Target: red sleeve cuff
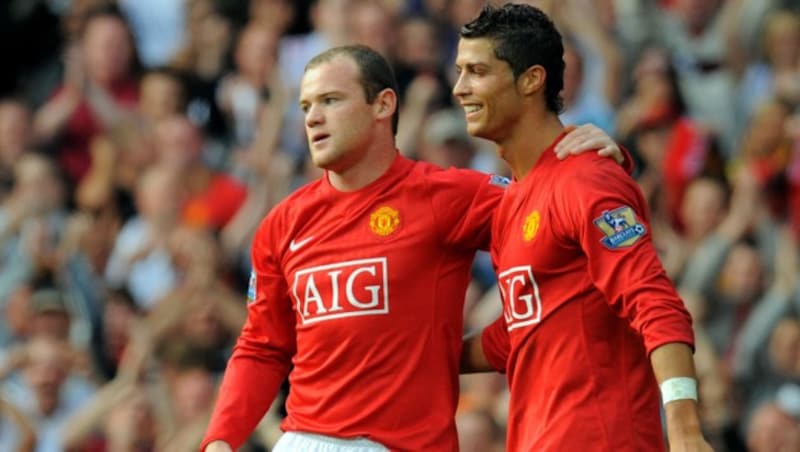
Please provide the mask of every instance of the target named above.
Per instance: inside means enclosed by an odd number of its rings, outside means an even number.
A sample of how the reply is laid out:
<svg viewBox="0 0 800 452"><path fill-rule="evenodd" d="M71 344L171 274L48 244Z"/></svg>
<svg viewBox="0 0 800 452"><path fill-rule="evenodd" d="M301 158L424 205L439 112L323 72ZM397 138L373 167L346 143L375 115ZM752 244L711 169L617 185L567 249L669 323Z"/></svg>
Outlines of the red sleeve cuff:
<svg viewBox="0 0 800 452"><path fill-rule="evenodd" d="M490 365L497 371L501 373L506 373L508 354L510 347L508 336L505 326L505 321L501 315L497 320L485 328L481 334L481 343L484 354Z"/></svg>

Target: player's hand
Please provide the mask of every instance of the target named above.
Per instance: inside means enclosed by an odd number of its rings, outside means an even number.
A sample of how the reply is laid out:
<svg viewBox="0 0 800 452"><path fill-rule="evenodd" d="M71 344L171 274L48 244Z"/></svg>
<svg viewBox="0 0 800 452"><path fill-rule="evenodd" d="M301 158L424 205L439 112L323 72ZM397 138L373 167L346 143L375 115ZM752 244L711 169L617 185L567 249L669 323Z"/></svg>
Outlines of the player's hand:
<svg viewBox="0 0 800 452"><path fill-rule="evenodd" d="M696 401L687 399L685 400L677 400L670 402L665 405L665 409L667 422L667 436L670 447L670 452L713 452L713 450L705 440L702 433L701 424Z"/></svg>
<svg viewBox="0 0 800 452"><path fill-rule="evenodd" d="M605 132L598 127L592 124L585 124L578 127L570 125L565 128L566 136L556 145L555 150L556 154L559 159L564 159L571 155L576 155L591 150L597 149L600 156L613 158L619 164L624 163L624 156L621 150L614 140Z"/></svg>
<svg viewBox="0 0 800 452"><path fill-rule="evenodd" d="M232 452L232 449L229 444L223 441L216 440L210 443L206 446L203 452Z"/></svg>
<svg viewBox="0 0 800 452"><path fill-rule="evenodd" d="M670 446L670 452L713 452L713 450L700 433L690 435L681 435L676 438L670 436L669 440Z"/></svg>

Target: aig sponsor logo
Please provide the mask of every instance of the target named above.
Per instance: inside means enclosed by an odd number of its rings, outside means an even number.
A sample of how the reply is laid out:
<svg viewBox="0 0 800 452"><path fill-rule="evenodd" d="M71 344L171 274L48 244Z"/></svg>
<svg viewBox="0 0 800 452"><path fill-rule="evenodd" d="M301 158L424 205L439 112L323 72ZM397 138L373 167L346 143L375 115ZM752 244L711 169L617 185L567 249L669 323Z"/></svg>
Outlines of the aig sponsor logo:
<svg viewBox="0 0 800 452"><path fill-rule="evenodd" d="M384 257L349 261L308 268L297 271L294 276L293 291L297 309L303 324L308 324L325 320L355 316L385 314L389 312L389 304L387 259Z"/></svg>
<svg viewBox="0 0 800 452"><path fill-rule="evenodd" d="M498 283L503 300L504 314L508 331L521 327L537 323L541 320L541 300L539 294L539 289L530 266L518 266L506 270L498 274Z"/></svg>

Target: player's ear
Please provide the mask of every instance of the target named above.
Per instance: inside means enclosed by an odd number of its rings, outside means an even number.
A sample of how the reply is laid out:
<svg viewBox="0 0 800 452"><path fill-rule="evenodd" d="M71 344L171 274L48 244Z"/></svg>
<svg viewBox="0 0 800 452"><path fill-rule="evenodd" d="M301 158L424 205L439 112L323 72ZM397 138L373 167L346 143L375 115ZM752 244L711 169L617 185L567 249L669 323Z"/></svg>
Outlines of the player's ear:
<svg viewBox="0 0 800 452"><path fill-rule="evenodd" d="M384 119L384 118L391 119L397 108L397 95L393 89L386 88L378 93L373 104L373 110L377 118Z"/></svg>
<svg viewBox="0 0 800 452"><path fill-rule="evenodd" d="M524 72L518 77L517 83L519 91L524 95L531 95L544 88L546 77L546 70L540 65L533 65Z"/></svg>

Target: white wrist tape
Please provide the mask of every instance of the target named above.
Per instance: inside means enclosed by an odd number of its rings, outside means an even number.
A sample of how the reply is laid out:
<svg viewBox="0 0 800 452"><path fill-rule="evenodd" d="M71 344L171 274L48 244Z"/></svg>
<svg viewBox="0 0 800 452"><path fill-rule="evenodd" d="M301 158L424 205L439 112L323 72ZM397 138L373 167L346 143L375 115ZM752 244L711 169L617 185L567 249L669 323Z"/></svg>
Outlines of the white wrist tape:
<svg viewBox="0 0 800 452"><path fill-rule="evenodd" d="M676 377L674 378L670 378L662 382L660 386L662 398L662 403L666 405L667 403L678 400L690 399L698 401L697 382L694 378L686 377Z"/></svg>

